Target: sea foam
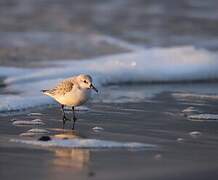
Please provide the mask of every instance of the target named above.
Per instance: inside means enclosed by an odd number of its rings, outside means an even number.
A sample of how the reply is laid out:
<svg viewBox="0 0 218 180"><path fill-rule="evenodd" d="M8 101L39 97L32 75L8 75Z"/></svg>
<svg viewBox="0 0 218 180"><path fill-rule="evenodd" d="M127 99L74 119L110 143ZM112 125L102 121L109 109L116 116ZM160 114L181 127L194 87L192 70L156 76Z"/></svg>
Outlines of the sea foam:
<svg viewBox="0 0 218 180"><path fill-rule="evenodd" d="M134 83L161 82L178 82L187 81L210 80L218 79L218 67L217 54L203 49L197 49L191 46L187 46L183 47L159 48L141 49L143 48L132 48L132 52L124 53L116 55L111 55L95 58L83 60L66 60L51 62L51 66L47 68L30 69L14 68L13 69L9 68L7 73L7 68L4 68L4 73L1 74L7 76L4 82L6 85L6 90L20 93L18 94L1 96L0 111L13 111L48 104L54 103L50 98L43 96L40 92L41 89L45 89L53 87L56 83L65 78L71 76L83 73L90 74L93 78L95 83L98 87L111 84Z"/></svg>
<svg viewBox="0 0 218 180"><path fill-rule="evenodd" d="M31 140L11 139L12 142L16 142L21 143L32 145L47 147L60 147L78 149L115 149L119 148L126 149L134 149L132 150L141 149L155 149L158 147L157 145L149 144L134 142L120 142L104 140L90 139L71 139L67 140L57 139L53 139L49 141L43 141Z"/></svg>

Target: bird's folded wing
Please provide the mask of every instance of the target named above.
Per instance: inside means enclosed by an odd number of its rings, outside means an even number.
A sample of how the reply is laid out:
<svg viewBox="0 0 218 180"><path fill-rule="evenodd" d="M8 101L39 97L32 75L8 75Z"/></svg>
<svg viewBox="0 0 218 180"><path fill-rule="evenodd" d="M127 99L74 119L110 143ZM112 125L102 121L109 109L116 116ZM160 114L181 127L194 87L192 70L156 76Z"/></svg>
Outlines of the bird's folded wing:
<svg viewBox="0 0 218 180"><path fill-rule="evenodd" d="M49 94L54 95L64 95L72 90L74 85L71 81L67 80L63 80L65 81L60 82L56 87L48 91Z"/></svg>

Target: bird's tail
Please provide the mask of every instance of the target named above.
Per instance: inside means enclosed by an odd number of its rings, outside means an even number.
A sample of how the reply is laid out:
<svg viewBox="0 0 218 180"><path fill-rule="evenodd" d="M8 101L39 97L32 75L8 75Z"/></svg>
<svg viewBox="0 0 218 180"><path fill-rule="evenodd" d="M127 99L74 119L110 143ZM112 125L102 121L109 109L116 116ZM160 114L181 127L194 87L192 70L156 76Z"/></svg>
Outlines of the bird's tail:
<svg viewBox="0 0 218 180"><path fill-rule="evenodd" d="M39 92L45 93L49 90L42 89L44 90L42 90Z"/></svg>
<svg viewBox="0 0 218 180"><path fill-rule="evenodd" d="M46 89L40 91L45 95L50 96L52 96L50 92L50 90L44 90Z"/></svg>

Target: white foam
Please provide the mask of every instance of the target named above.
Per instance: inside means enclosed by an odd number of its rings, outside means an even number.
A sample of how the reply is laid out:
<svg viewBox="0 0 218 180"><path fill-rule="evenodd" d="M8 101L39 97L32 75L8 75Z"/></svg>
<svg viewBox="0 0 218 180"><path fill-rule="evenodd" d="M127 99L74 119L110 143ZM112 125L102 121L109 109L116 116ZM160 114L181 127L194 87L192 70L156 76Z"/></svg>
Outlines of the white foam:
<svg viewBox="0 0 218 180"><path fill-rule="evenodd" d="M38 119L34 119L36 120L17 120L12 123L12 124L16 126L31 125L42 125L46 124L44 123L40 120Z"/></svg>
<svg viewBox="0 0 218 180"><path fill-rule="evenodd" d="M28 130L28 132L35 133L49 133L49 131L45 129L35 128Z"/></svg>
<svg viewBox="0 0 218 180"><path fill-rule="evenodd" d="M38 136L43 134L47 134L50 132L48 130L39 128L33 128L31 129L30 129L26 132L20 134L20 136L25 136L29 137Z"/></svg>
<svg viewBox="0 0 218 180"><path fill-rule="evenodd" d="M193 131L188 134L193 138L197 138L202 135L202 133L198 131Z"/></svg>
<svg viewBox="0 0 218 180"><path fill-rule="evenodd" d="M172 95L176 98L186 100L191 99L191 100L195 99L202 100L218 100L218 95L201 94L191 93L173 93Z"/></svg>
<svg viewBox="0 0 218 180"><path fill-rule="evenodd" d="M24 132L26 133L21 133L20 136L28 137L32 137L36 135L35 133L29 132Z"/></svg>
<svg viewBox="0 0 218 180"><path fill-rule="evenodd" d="M198 110L194 107L190 106L190 107L185 108L182 112L186 114L191 114L192 113L199 112L199 110Z"/></svg>
<svg viewBox="0 0 218 180"><path fill-rule="evenodd" d="M177 138L177 142L181 143L185 141L185 139L183 138Z"/></svg>
<svg viewBox="0 0 218 180"><path fill-rule="evenodd" d="M26 94L25 96L24 94L18 95L0 95L1 100L0 103L0 112L6 112L10 111L23 110L29 108L30 108L47 104L52 103L53 101L47 97L44 97L40 95L36 94L31 96Z"/></svg>
<svg viewBox="0 0 218 180"><path fill-rule="evenodd" d="M217 54L204 50L198 50L192 47L179 47L177 48L157 48L142 50L139 51L108 56L80 61L66 61L56 62L62 67L49 68L45 68L32 73L27 76L23 75L9 78L5 81L6 83L19 82L29 82L42 80L62 78L82 73L90 73L99 84L133 82L141 82L164 81L168 82L171 81L198 80L218 78L218 74L217 69L218 69Z"/></svg>
<svg viewBox="0 0 218 180"><path fill-rule="evenodd" d="M94 132L97 132L104 131L104 128L96 126L97 127L94 127L92 128Z"/></svg>
<svg viewBox="0 0 218 180"><path fill-rule="evenodd" d="M190 120L201 121L213 121L218 120L218 114L197 114L193 115L189 115L188 117Z"/></svg>
<svg viewBox="0 0 218 180"><path fill-rule="evenodd" d="M182 111L183 115L189 117L189 116L200 112L199 110L194 107L190 106L191 107L188 107L183 110Z"/></svg>
<svg viewBox="0 0 218 180"><path fill-rule="evenodd" d="M55 103L50 98L43 96L40 92L41 89L51 88L59 81L64 78L81 73L86 73L92 76L97 87L103 86L106 84L135 83L144 82L162 82L185 81L201 80L218 79L218 67L217 54L206 50L196 49L193 47L190 46L186 47L162 48L141 49L133 48L133 52L126 53L101 57L79 61L57 61L55 67L36 69L28 69L24 70L19 68L11 70L11 73L4 73L9 75L5 80L7 90L20 92L20 95L7 95L1 96L0 107L0 111L10 111L24 109L41 105ZM131 94L137 98L125 98L125 100L132 99L142 100L141 96L138 98L136 93ZM28 74L19 72L25 72L28 71ZM119 103L119 98L117 100Z"/></svg>
<svg viewBox="0 0 218 180"><path fill-rule="evenodd" d="M42 116L44 114L37 112L33 112L28 114L30 116Z"/></svg>
<svg viewBox="0 0 218 180"><path fill-rule="evenodd" d="M43 122L42 121L41 119L35 119L33 120L32 121L32 122L39 123Z"/></svg>
<svg viewBox="0 0 218 180"><path fill-rule="evenodd" d="M39 146L48 147L57 147L72 148L91 149L111 149L115 148L134 149L150 149L157 148L157 146L155 145L142 143L132 142L127 143L125 142L120 142L103 140L91 139L72 139L68 140L56 139L52 139L51 141L47 141L27 140L15 139L11 139L12 142L17 142L22 143Z"/></svg>

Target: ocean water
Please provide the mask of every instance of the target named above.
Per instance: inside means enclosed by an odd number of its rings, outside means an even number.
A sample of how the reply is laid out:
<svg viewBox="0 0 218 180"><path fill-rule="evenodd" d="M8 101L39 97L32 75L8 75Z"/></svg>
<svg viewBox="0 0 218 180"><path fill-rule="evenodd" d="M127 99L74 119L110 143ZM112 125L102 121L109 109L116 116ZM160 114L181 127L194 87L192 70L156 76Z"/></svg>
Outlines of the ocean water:
<svg viewBox="0 0 218 180"><path fill-rule="evenodd" d="M193 85L183 85L184 82L204 81L205 82L214 81L218 79L218 57L217 53L204 49L199 49L192 46L182 46L167 48L145 48L139 47L114 39L113 43L119 42L120 46L129 48L130 52L113 55L108 55L95 58L85 59L81 61L72 60L52 61L48 63L48 67L38 68L31 68L1 67L1 76L4 76L3 85L4 92L14 92L10 93L1 94L0 111L3 112L20 110L43 105L52 104L56 103L52 99L41 94L40 90L54 87L56 83L60 81L64 78L82 73L89 74L93 77L94 82L100 91L100 93L94 97L94 101L122 103L123 102L138 102L143 101L162 91L187 91L191 90L197 93L216 94L217 83L212 83ZM104 39L107 41L108 37Z"/></svg>
<svg viewBox="0 0 218 180"><path fill-rule="evenodd" d="M218 17L216 1L212 0L206 2L202 0L158 1L132 1L128 0L92 1L88 6L86 1L76 1L70 2L66 0L52 4L47 2L35 1L29 1L10 3L2 3L0 24L1 30L0 35L1 39L0 46L1 50L0 55L6 53L10 60L18 61L17 66L0 66L0 112L16 111L55 103L52 99L41 94L40 90L54 87L56 83L67 77L83 73L93 75L94 82L100 91L99 95L93 94L93 102L117 103L146 101L151 99L154 95L164 91L170 91L201 94L200 96L211 96L216 98L218 86L217 82L218 76L218 44L216 39L218 30L216 25ZM25 62L40 60L43 67L24 68ZM87 55L79 60L75 58L68 59L78 51ZM92 52L100 50L104 43L108 45L100 56ZM107 53L114 47L120 50L115 53ZM4 64L4 58L0 58L0 63ZM25 52L23 57L21 51ZM46 5L46 9L42 8Z"/></svg>

